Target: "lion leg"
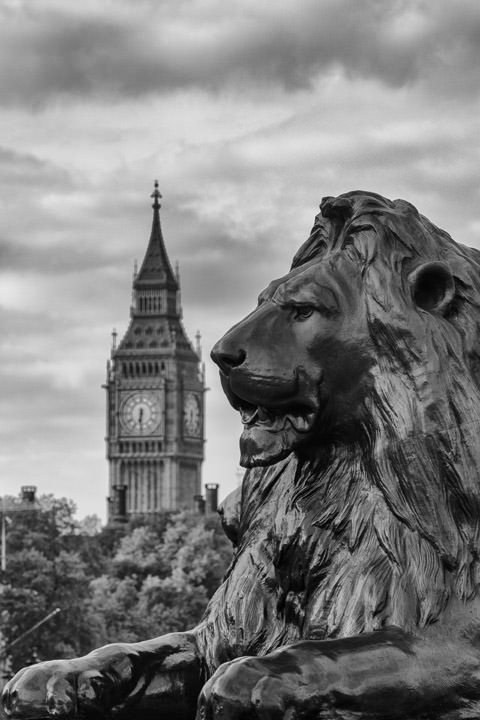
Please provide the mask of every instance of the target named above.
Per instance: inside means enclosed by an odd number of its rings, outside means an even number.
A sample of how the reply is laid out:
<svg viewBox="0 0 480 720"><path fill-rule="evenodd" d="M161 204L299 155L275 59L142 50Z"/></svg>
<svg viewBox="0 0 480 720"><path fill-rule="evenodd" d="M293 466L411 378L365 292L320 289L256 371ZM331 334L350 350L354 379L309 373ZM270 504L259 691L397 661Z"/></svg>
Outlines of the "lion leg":
<svg viewBox="0 0 480 720"><path fill-rule="evenodd" d="M21 720L33 720L54 717L60 719L83 717L91 719L108 716L112 711L117 718L140 717L144 720L175 717L176 720L193 720L198 696L202 685L199 654L194 633L173 633L148 641L129 644L114 644L102 647L83 657L71 660L47 661L21 670L5 687L3 700L6 716Z"/></svg>
<svg viewBox="0 0 480 720"><path fill-rule="evenodd" d="M264 657L244 657L222 665L204 687L200 695L197 720L292 720L296 718L350 720L355 717L378 719L384 717L406 720L427 716L432 720L454 720L480 716L480 653L467 643L445 640L441 643L410 635L398 629L392 628L346 639L326 641L306 641L282 648Z"/></svg>

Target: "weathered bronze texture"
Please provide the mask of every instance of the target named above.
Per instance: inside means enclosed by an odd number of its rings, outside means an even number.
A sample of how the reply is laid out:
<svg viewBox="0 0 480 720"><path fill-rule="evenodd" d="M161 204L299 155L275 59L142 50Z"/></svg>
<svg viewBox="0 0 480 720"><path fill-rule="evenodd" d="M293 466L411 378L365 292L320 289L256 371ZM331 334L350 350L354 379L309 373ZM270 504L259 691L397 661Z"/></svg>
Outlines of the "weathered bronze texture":
<svg viewBox="0 0 480 720"><path fill-rule="evenodd" d="M197 629L136 644L106 646L79 660L50 662L22 670L8 685L5 697L7 712L16 718L75 717L191 720L197 711L200 720L307 720L400 719L458 720L480 716L480 252L457 244L403 200L389 201L374 193L355 192L323 200L310 237L295 256L291 271L261 292L258 307L223 336L212 351L229 401L240 412L244 427L240 443L242 463L248 468L243 486L223 504L225 530L238 548L230 568Z"/></svg>

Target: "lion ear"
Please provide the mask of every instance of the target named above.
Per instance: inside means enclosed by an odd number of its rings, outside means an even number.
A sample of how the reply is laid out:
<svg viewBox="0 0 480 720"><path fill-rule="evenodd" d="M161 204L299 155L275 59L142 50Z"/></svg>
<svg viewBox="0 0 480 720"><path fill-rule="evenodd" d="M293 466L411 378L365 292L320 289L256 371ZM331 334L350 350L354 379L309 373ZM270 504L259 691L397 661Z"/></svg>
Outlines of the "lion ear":
<svg viewBox="0 0 480 720"><path fill-rule="evenodd" d="M409 280L411 288L412 296L417 306L426 311L433 312L446 313L455 295L455 284L453 276L448 266L441 262L429 262L421 265L409 274Z"/></svg>
<svg viewBox="0 0 480 720"><path fill-rule="evenodd" d="M333 219L338 219L344 222L353 215L353 204L349 199L341 196L337 197L325 196L322 200L320 206L321 215L326 218Z"/></svg>

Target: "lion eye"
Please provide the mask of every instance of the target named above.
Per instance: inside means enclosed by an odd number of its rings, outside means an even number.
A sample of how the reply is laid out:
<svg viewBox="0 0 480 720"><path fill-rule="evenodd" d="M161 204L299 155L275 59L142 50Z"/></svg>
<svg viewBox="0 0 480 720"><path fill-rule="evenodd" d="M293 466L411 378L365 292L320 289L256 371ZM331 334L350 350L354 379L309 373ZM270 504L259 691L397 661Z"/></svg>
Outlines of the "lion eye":
<svg viewBox="0 0 480 720"><path fill-rule="evenodd" d="M296 320L303 320L307 319L312 316L313 312L314 312L315 308L311 306L294 306L293 311L293 318Z"/></svg>

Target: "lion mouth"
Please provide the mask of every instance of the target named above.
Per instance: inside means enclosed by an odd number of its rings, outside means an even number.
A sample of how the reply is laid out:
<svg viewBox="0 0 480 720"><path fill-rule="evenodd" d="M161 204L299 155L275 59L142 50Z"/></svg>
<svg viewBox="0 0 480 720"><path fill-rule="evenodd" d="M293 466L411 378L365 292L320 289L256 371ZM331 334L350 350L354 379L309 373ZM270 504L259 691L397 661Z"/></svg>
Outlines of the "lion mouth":
<svg viewBox="0 0 480 720"><path fill-rule="evenodd" d="M232 407L239 412L244 427L240 439L240 464L245 467L266 466L274 463L286 457L298 447L308 440L317 422L320 410L320 405L315 395L302 397L297 377L291 382L280 384L268 383L262 378L260 395L262 399L258 402L253 385L261 383L252 383L250 377L245 384L242 377L228 377L220 372L222 387Z"/></svg>
<svg viewBox="0 0 480 720"><path fill-rule="evenodd" d="M294 407L289 407L287 411L281 408L273 408L252 404L245 401L237 396L233 404L240 414L243 425L247 428L258 426L273 432L281 432L290 426L299 433L308 433L312 428L315 422L316 412L304 406Z"/></svg>
<svg viewBox="0 0 480 720"><path fill-rule="evenodd" d="M221 374L221 382L225 393L232 407L239 412L245 430L256 427L273 433L292 429L301 434L308 433L312 429L318 414L318 408L306 403L300 403L293 396L286 393L278 404L256 404L253 398L247 399L238 394L237 388L233 390L230 379ZM296 382L291 388L297 396Z"/></svg>

